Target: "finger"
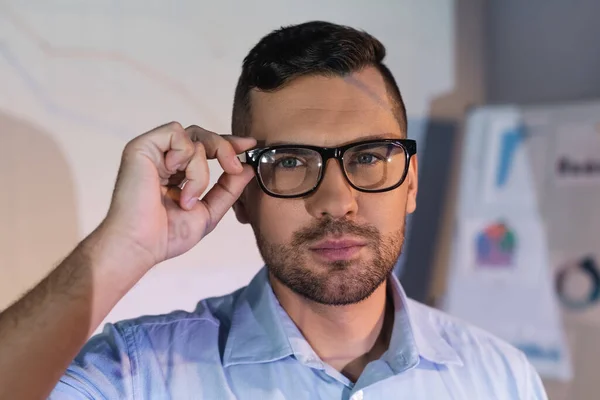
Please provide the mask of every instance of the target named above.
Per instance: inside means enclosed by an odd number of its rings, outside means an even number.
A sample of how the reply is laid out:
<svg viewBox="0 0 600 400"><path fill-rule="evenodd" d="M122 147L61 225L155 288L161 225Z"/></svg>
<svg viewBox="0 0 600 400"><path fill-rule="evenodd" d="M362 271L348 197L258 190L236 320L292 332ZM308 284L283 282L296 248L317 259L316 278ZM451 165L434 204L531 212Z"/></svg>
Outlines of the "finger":
<svg viewBox="0 0 600 400"><path fill-rule="evenodd" d="M194 149L193 143L183 127L178 122L172 122L156 128L148 132L133 139L126 147L125 152L141 153L150 158L157 167L161 178L167 178L169 174L173 173L192 156Z"/></svg>
<svg viewBox="0 0 600 400"><path fill-rule="evenodd" d="M222 136L194 125L186 128L186 130L194 142L198 141L204 144L206 151L207 158L211 159L216 158L225 172L231 174L236 174L241 172L242 168L241 164L237 158L236 153L232 145L222 137Z"/></svg>
<svg viewBox="0 0 600 400"><path fill-rule="evenodd" d="M255 140L252 138L239 138L233 139L232 135L226 136L217 134L194 125L186 129L193 141L199 141L204 144L206 151L207 158L210 159L216 158L225 172L231 174L236 174L242 172L242 166L237 156L237 154L246 150L255 145Z"/></svg>
<svg viewBox="0 0 600 400"><path fill-rule="evenodd" d="M165 161L164 161L166 169L172 174L186 169L188 164L195 154L197 149L193 141L189 137L185 131L183 132L178 132L173 134L171 138L171 147L165 154Z"/></svg>
<svg viewBox="0 0 600 400"><path fill-rule="evenodd" d="M257 141L252 137L243 137L231 135L221 135L221 137L229 142L232 146L236 154L238 154L248 150L256 146Z"/></svg>
<svg viewBox="0 0 600 400"><path fill-rule="evenodd" d="M255 147L257 143L256 139L249 137L241 137L230 135L223 135L222 137L231 144L236 154L240 154ZM241 160L242 164L246 162L246 157ZM240 158L237 159L240 160Z"/></svg>
<svg viewBox="0 0 600 400"><path fill-rule="evenodd" d="M181 124L177 122L170 122L154 129L136 138L131 142L150 142L159 150L164 153L172 149L179 149L184 142L192 141Z"/></svg>
<svg viewBox="0 0 600 400"><path fill-rule="evenodd" d="M240 196L246 186L254 176L254 172L251 166L245 164L241 173L234 175L223 173L217 182L202 199L201 201L205 206L209 214L209 218L206 225L206 234L212 231L217 224Z"/></svg>
<svg viewBox="0 0 600 400"><path fill-rule="evenodd" d="M188 210L193 208L198 201L199 198L206 189L210 179L210 173L205 151L202 143L195 143L196 150L193 156L187 165L185 172L185 176L187 180L182 190L180 201L181 207Z"/></svg>

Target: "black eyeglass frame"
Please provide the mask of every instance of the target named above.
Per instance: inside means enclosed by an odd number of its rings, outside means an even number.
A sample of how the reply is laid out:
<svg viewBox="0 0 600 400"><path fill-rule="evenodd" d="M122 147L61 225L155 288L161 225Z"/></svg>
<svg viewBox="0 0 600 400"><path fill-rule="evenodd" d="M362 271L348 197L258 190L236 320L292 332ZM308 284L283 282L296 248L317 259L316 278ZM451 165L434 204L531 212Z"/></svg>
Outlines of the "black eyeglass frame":
<svg viewBox="0 0 600 400"><path fill-rule="evenodd" d="M319 187L322 181L328 160L333 158L337 160L346 180L355 190L368 193L378 193L393 190L400 186L405 180L409 169L411 157L417 153L417 144L415 140L411 139L372 139L364 141L350 143L343 146L335 147L323 147L308 145L285 144L251 149L245 152L246 159L246 163L252 166L255 172L259 185L264 192L273 197L280 198L297 198L306 196L315 192ZM318 153L322 160L323 166L320 168L316 183L312 188L301 193L292 195L284 195L271 192L264 184L260 172L259 166L262 155L269 151L282 149L301 149L312 150ZM367 189L361 188L353 184L348 176L344 166L344 154L350 149L361 145L378 144L376 143L389 144L403 148L405 156L405 167L403 175L399 181L394 185L390 187L382 189Z"/></svg>

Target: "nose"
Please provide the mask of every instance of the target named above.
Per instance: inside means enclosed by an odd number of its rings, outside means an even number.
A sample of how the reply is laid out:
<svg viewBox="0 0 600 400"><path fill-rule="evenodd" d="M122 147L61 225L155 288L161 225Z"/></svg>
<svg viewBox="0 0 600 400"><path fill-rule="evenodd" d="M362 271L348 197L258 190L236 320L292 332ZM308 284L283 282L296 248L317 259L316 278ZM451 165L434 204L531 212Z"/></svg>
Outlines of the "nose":
<svg viewBox="0 0 600 400"><path fill-rule="evenodd" d="M356 198L356 192L346 179L339 163L334 159L329 159L323 171L324 176L319 188L310 196L306 200L306 207L309 213L315 218L331 217L336 219L351 216L356 214L358 206Z"/></svg>

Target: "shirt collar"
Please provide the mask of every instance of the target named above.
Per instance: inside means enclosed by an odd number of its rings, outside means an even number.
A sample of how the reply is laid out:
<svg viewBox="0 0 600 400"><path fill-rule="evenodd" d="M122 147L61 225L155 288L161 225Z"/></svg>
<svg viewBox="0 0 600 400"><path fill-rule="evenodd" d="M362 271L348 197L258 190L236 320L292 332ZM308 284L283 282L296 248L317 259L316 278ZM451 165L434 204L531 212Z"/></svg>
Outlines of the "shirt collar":
<svg viewBox="0 0 600 400"><path fill-rule="evenodd" d="M274 361L289 356L293 353L278 313L276 300L269 283L266 267L263 267L246 288L242 291L235 304L229 333L224 350L223 361L225 367L236 364L257 363Z"/></svg>
<svg viewBox="0 0 600 400"><path fill-rule="evenodd" d="M388 362L396 374L414 364L416 359L422 358L433 363L445 365L451 364L462 365L462 362L457 353L443 337L431 320L431 315L437 311L406 297L403 287L396 276L392 273L389 278L395 311L394 324L389 348L382 358Z"/></svg>
<svg viewBox="0 0 600 400"><path fill-rule="evenodd" d="M225 367L237 364L270 362L293 355L306 365L315 368L324 369L323 364L290 318L280 305L272 290L268 278L267 268L263 267L237 299L232 316L231 325L224 352L223 361ZM417 365L420 357L437 364L462 364L456 352L443 338L429 319L431 310L407 298L400 283L394 274L390 274L390 282L395 310L394 324L389 348L382 357L396 374Z"/></svg>

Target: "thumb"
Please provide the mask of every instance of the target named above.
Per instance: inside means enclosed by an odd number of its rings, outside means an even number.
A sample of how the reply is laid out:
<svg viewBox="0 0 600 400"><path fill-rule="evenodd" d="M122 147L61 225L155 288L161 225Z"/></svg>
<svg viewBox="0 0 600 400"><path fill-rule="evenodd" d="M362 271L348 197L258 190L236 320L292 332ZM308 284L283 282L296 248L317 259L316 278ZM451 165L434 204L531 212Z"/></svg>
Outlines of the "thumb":
<svg viewBox="0 0 600 400"><path fill-rule="evenodd" d="M238 174L231 174L223 173L219 178L217 182L206 194L201 201L208 212L208 219L206 222L206 230L204 236L211 232L226 213L240 196L246 186L254 176L254 169L249 165L243 163L243 171Z"/></svg>

